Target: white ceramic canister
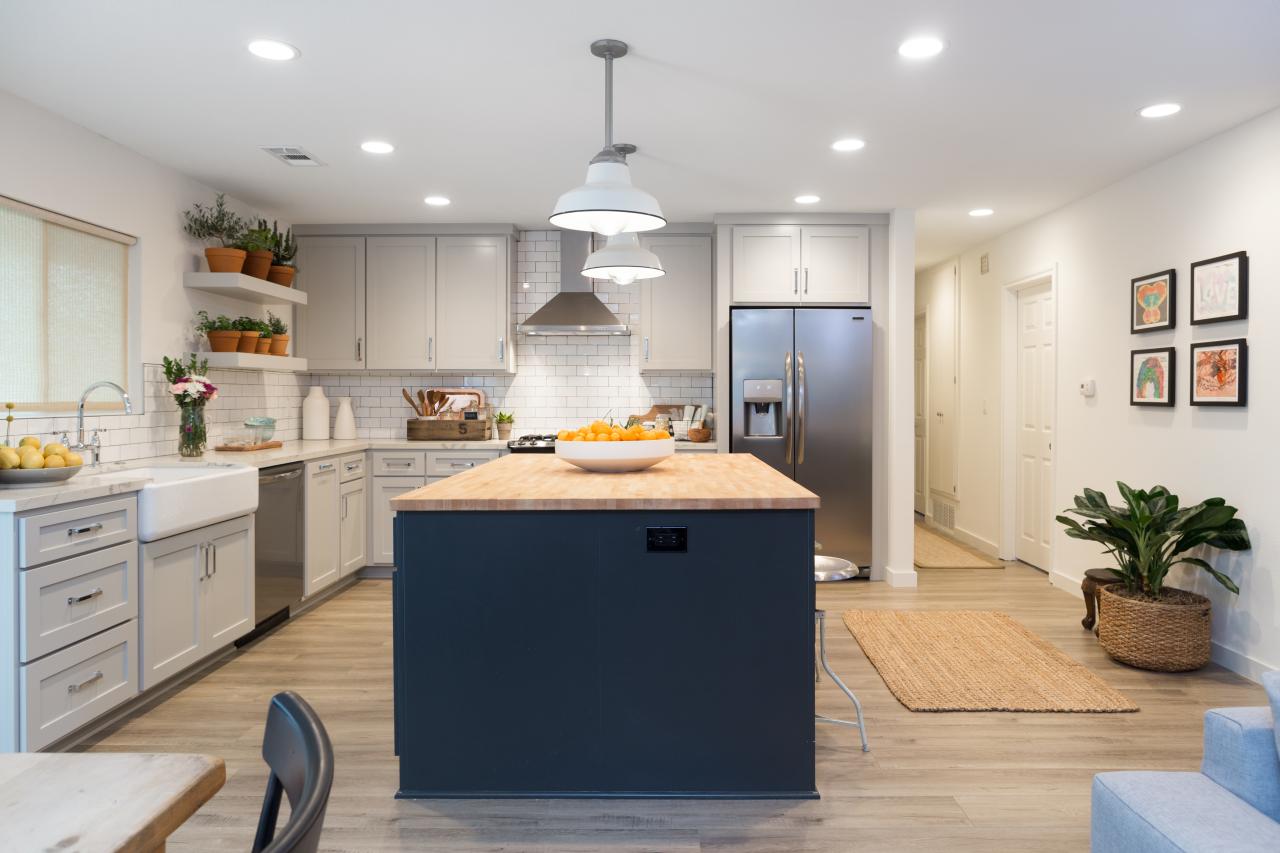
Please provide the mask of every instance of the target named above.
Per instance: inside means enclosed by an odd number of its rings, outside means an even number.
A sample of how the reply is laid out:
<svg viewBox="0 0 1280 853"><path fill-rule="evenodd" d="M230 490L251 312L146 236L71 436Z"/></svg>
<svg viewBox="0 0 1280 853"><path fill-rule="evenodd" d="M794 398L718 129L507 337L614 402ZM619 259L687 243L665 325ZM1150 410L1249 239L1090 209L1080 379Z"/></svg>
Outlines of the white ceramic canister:
<svg viewBox="0 0 1280 853"><path fill-rule="evenodd" d="M330 439L329 422L329 403L322 386L311 386L308 395L304 400L302 407L302 440L326 440Z"/></svg>
<svg viewBox="0 0 1280 853"><path fill-rule="evenodd" d="M356 425L350 397L337 397L338 405L334 423L333 436L334 440L353 440L357 438Z"/></svg>

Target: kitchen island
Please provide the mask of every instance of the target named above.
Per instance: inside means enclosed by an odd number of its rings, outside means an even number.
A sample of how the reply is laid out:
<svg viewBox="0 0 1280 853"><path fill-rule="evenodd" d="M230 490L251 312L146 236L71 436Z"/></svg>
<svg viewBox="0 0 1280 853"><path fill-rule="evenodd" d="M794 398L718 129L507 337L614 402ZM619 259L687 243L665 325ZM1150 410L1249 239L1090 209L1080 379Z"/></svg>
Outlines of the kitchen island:
<svg viewBox="0 0 1280 853"><path fill-rule="evenodd" d="M510 456L395 498L394 651L396 746L400 761L400 797L814 797L813 616L813 516L818 497L748 454L677 454L645 472L588 474L548 454Z"/></svg>

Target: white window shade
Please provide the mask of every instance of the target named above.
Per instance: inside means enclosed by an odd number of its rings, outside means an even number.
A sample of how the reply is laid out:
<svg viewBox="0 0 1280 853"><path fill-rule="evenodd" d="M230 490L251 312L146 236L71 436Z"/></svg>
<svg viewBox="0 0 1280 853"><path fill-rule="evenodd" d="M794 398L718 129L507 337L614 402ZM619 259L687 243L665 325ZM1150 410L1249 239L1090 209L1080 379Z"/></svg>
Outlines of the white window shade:
<svg viewBox="0 0 1280 853"><path fill-rule="evenodd" d="M108 379L128 389L128 247L133 238L0 197L0 402L15 402L19 412L68 410L74 407L83 389L94 381ZM95 409L112 411L120 405L106 397Z"/></svg>

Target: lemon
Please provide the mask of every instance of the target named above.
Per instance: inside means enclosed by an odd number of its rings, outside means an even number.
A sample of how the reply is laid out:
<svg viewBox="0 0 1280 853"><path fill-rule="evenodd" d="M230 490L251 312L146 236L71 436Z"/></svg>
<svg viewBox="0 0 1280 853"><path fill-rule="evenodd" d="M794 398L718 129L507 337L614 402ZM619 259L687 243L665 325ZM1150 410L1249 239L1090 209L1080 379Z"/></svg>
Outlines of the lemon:
<svg viewBox="0 0 1280 853"><path fill-rule="evenodd" d="M0 470L6 470L19 467L21 459L19 454L15 449L8 447L0 447Z"/></svg>
<svg viewBox="0 0 1280 853"><path fill-rule="evenodd" d="M41 446L41 441L36 436L25 436L20 440L19 447L25 447L30 446L38 450Z"/></svg>
<svg viewBox="0 0 1280 853"><path fill-rule="evenodd" d="M37 452L22 454L20 461L20 467L24 469L39 469L45 467L45 459Z"/></svg>
<svg viewBox="0 0 1280 853"><path fill-rule="evenodd" d="M83 465L83 457L78 453L69 451L63 455L67 467L77 467Z"/></svg>
<svg viewBox="0 0 1280 853"><path fill-rule="evenodd" d="M62 455L55 454L50 454L44 458L43 463L45 468L61 468L66 467L66 462Z"/></svg>
<svg viewBox="0 0 1280 853"><path fill-rule="evenodd" d="M51 455L60 455L64 456L68 451L67 446L55 442L44 446L43 450L43 454L47 457Z"/></svg>

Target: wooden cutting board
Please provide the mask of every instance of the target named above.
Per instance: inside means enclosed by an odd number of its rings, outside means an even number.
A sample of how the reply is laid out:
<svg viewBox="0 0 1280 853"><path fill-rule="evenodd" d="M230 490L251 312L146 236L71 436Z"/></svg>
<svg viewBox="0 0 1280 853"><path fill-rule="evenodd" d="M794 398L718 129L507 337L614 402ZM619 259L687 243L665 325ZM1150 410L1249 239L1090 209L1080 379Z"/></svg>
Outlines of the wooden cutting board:
<svg viewBox="0 0 1280 853"><path fill-rule="evenodd" d="M276 440L250 445L221 445L214 447L215 451L222 452L248 452L280 448L283 446L283 442Z"/></svg>

